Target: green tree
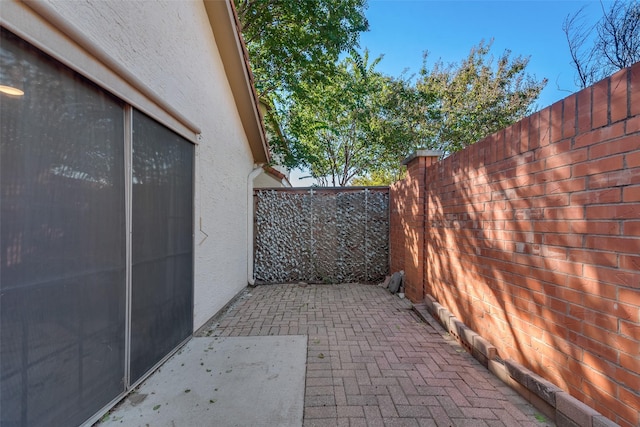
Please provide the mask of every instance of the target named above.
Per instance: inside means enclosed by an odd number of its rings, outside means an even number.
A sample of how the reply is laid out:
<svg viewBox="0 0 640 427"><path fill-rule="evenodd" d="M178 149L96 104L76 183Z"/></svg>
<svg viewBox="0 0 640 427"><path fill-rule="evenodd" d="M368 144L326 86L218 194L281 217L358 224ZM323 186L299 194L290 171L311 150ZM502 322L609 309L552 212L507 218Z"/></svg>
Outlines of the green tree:
<svg viewBox="0 0 640 427"><path fill-rule="evenodd" d="M262 98L277 95L277 92L295 92L301 82L306 83L321 81L335 72L335 65L340 54L356 46L361 32L368 30L368 23L364 15L367 0L306 0L302 1L282 0L235 0L241 31L247 47L258 93Z"/></svg>
<svg viewBox="0 0 640 427"><path fill-rule="evenodd" d="M399 167L388 170L375 170L364 176L360 176L353 179L351 184L355 186L387 186L405 177L407 171Z"/></svg>
<svg viewBox="0 0 640 427"><path fill-rule="evenodd" d="M304 97L291 96L287 107L290 114L284 120L290 133L290 152L299 164L306 166L321 184L344 185L387 185L402 177L401 161L417 148L439 149L451 154L519 120L532 111L532 105L547 81L537 81L525 72L529 59L520 57L512 58L508 50L496 59L490 54L491 44L482 43L472 49L468 57L460 64L444 65L440 60L429 70L425 64L415 84L404 75L393 79L374 70L381 58L369 62L367 50L362 56L354 52L337 66L338 72L323 84L301 85Z"/></svg>
<svg viewBox="0 0 640 427"><path fill-rule="evenodd" d="M384 145L384 156L373 164L365 173L361 173L352 181L352 185L365 186L371 186L389 185L403 178L407 173L401 162L418 148L424 148L434 136L433 125L436 115L432 107L435 101L434 94L418 91L412 81L414 76L407 76L403 73L400 77L386 77L386 90L380 99L382 106L378 120L382 123L380 137L378 141Z"/></svg>
<svg viewBox="0 0 640 427"><path fill-rule="evenodd" d="M395 119L395 114L391 107L393 80L376 71L375 67L382 57L369 61L368 50L361 54L353 50L350 55L338 64L336 74L320 84L302 84L304 95L302 99L292 98L286 123L292 137L293 148L300 163L309 169L313 177L319 180L321 185L346 186L355 176L366 176L370 171L385 170L395 167L408 147L402 122Z"/></svg>
<svg viewBox="0 0 640 427"><path fill-rule="evenodd" d="M302 152L288 137L291 132L286 126L292 96L302 103L308 88L331 78L337 71L336 65L340 55L357 46L359 34L368 30L368 23L365 17L366 0L234 0L242 32L247 48L258 95L268 106L265 123L271 137L271 149L282 164L291 167L299 166Z"/></svg>
<svg viewBox="0 0 640 427"><path fill-rule="evenodd" d="M456 151L518 120L531 111L530 107L547 81L538 82L524 72L529 59L520 57L512 59L508 50L495 61L490 54L491 44L474 47L469 56L459 65L446 66L439 60L431 70L424 65L417 82L405 76L388 77L374 70L381 57L369 62L368 53L361 55L355 52L360 32L369 29L365 16L366 0L235 0L242 32L246 42L258 92L268 106L266 124L272 136L270 144L282 163L290 167L305 167L324 184L347 185L356 177L378 183L389 183L401 176L400 161L418 147ZM338 62L340 53L352 52L345 60ZM278 124L283 132L275 131Z"/></svg>
<svg viewBox="0 0 640 427"><path fill-rule="evenodd" d="M459 64L444 65L440 59L430 70L426 65L427 53L416 87L421 99L427 104L422 105L423 115L420 130L423 147L442 150L448 153L458 151L490 134L506 127L533 112L533 104L546 84L548 80L537 81L525 71L530 59L520 56L512 58L509 49L496 59L490 54L492 43L482 43L472 48L467 58Z"/></svg>

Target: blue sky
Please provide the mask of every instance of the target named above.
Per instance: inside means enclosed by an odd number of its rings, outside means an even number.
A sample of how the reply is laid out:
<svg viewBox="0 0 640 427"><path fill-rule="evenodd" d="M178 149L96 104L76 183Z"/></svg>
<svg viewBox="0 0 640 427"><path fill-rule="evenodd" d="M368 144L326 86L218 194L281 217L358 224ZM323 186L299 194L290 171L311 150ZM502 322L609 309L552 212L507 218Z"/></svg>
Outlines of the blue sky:
<svg viewBox="0 0 640 427"><path fill-rule="evenodd" d="M482 40L494 39L492 51L497 57L506 49L511 50L513 56L531 56L527 71L538 79L546 78L550 80L537 101L537 107L541 109L575 92L574 74L562 25L566 15L574 13L585 5L585 22L595 23L602 14L599 1L564 1L560 0L518 1L464 1L400 0L370 0L366 14L371 29L360 36L360 49L369 48L371 58L385 54L376 69L388 75L398 76L407 68L409 75L418 73L422 65L424 51L429 51L428 66L432 66L440 57L445 63L459 62L467 56L471 48ZM308 172L292 171L291 181L294 186L311 185L314 181L309 179L299 180ZM604 1L606 8L611 1Z"/></svg>
<svg viewBox="0 0 640 427"><path fill-rule="evenodd" d="M418 73L422 64L422 55L425 50L429 51L428 65L432 66L437 59L442 58L445 63L458 62L467 56L471 48L482 40L494 39L493 53L497 56L507 49L512 50L512 56L531 56L527 71L539 79L548 77L549 81L537 104L542 108L569 95L576 90L567 43L561 26L566 16L579 10L583 5L587 6L585 12L589 22L595 22L601 14L600 2L596 1L440 1L416 0L370 0L366 13L370 26L370 31L361 35L360 48L368 48L372 58L384 53L384 58L377 67L379 71L395 76L399 75L405 68L409 68L409 74Z"/></svg>

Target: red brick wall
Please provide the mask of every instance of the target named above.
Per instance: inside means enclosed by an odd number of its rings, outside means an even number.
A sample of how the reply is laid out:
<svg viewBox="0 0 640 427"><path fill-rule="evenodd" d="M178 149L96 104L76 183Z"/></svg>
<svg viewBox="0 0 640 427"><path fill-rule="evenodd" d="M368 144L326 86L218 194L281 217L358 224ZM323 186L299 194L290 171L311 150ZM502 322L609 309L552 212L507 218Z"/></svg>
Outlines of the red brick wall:
<svg viewBox="0 0 640 427"><path fill-rule="evenodd" d="M428 292L466 324L495 345L504 360L511 357L623 426L640 426L640 228L640 62L509 127L426 169L424 193L413 188L412 178L392 186L391 250L392 270L404 266L423 273L424 294L413 291L408 296L417 302ZM426 243L415 245L417 218L407 215L407 207L424 194ZM420 261L414 267L406 255L417 253Z"/></svg>

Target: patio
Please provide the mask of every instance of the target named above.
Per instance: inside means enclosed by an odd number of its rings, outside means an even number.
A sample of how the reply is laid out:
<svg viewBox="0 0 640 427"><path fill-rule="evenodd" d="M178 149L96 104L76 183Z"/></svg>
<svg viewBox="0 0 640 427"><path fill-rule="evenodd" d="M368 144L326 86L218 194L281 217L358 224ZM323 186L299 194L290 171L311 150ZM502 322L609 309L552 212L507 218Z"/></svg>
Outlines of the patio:
<svg viewBox="0 0 640 427"><path fill-rule="evenodd" d="M421 321L412 310L410 302L391 295L380 286L355 284L331 285L270 285L247 289L224 313L201 330L199 335L214 337L242 337L280 335L308 335L306 378L303 426L546 426L553 425L515 392L496 378L467 353L434 322L427 324Z"/></svg>

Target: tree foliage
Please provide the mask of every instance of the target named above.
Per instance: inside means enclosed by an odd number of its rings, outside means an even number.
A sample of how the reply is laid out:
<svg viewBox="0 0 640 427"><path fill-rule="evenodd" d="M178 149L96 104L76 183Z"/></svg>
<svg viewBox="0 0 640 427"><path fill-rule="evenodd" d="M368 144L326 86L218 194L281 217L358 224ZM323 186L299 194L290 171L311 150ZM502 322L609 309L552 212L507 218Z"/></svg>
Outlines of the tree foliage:
<svg viewBox="0 0 640 427"><path fill-rule="evenodd" d="M306 166L321 185L375 184L387 185L402 177L401 160L418 148L439 149L451 154L519 120L531 112L533 104L547 80L537 81L525 72L529 59L520 57L512 58L510 52L506 51L496 59L490 54L491 44L481 43L471 50L467 58L459 64L445 65L439 60L430 70L425 64L417 81L403 76L395 78L384 75L374 70L381 58L370 61L367 50L361 55L354 51L337 66L337 74L320 84L301 84L303 97L291 96L281 119L289 133L289 154L293 164Z"/></svg>
<svg viewBox="0 0 640 427"><path fill-rule="evenodd" d="M467 58L459 64L444 65L440 60L430 69L426 65L427 55L416 87L422 99L427 101L421 132L425 147L444 151L448 153L458 151L490 134L508 126L531 113L533 104L548 80L537 81L525 71L530 59L520 56L513 58L508 50L495 59L490 53L492 43L482 43L472 48Z"/></svg>
<svg viewBox="0 0 640 427"><path fill-rule="evenodd" d="M340 54L347 52L356 46L361 32L368 30L368 23L364 15L367 0L234 0L242 32L248 51L256 88L261 99L268 107L265 119L265 125L270 136L270 146L278 162L289 167L295 167L302 164L304 150L289 138L291 131L287 127L289 112L294 97L297 102L303 102L309 88L316 84L326 83L337 71L337 64Z"/></svg>
<svg viewBox="0 0 640 427"><path fill-rule="evenodd" d="M243 36L246 43L258 93L262 97L275 96L278 91L295 92L300 82L312 82L319 81L333 74L339 55L357 45L359 33L368 29L368 23L364 15L367 0L306 0L302 1L282 0L234 0Z"/></svg>
<svg viewBox="0 0 640 427"><path fill-rule="evenodd" d="M636 0L627 1L615 0L607 10L601 2L602 16L595 24L589 24L584 16L585 8L582 8L572 15L566 17L562 28L567 40L572 64L576 70L575 83L581 88L587 87L618 70L628 67L640 60L640 2Z"/></svg>
<svg viewBox="0 0 640 427"><path fill-rule="evenodd" d="M402 176L401 160L418 148L442 149L450 154L518 120L528 113L546 81L537 81L524 72L529 58L512 57L508 50L494 60L490 53L491 43L476 46L461 64L444 65L440 60L430 70L425 63L418 78L404 76L394 77L383 75L375 69L381 58L371 60L366 50L361 54L355 50L360 32L369 28L364 13L367 0L235 0L243 35L246 42L259 96L269 104L266 126L272 130L270 144L280 162L288 167L305 167L323 185L347 185L357 178L356 183L388 184ZM350 54L341 61L337 60L345 51ZM275 132L278 123L283 132Z"/></svg>
<svg viewBox="0 0 640 427"><path fill-rule="evenodd" d="M293 98L286 123L294 144L299 163L308 168L313 176L323 185L346 186L356 176L361 176L375 170L385 170L399 163L399 154L405 151L408 139L404 133L405 129L393 110L392 79L376 71L375 67L382 58L370 59L367 51L361 54L353 50L350 55L338 64L336 74L326 81L318 84L302 84L305 94L302 99Z"/></svg>
<svg viewBox="0 0 640 427"><path fill-rule="evenodd" d="M399 167L386 170L375 170L366 175L354 178L351 184L355 186L387 186L399 180L403 179L406 175L406 170Z"/></svg>

